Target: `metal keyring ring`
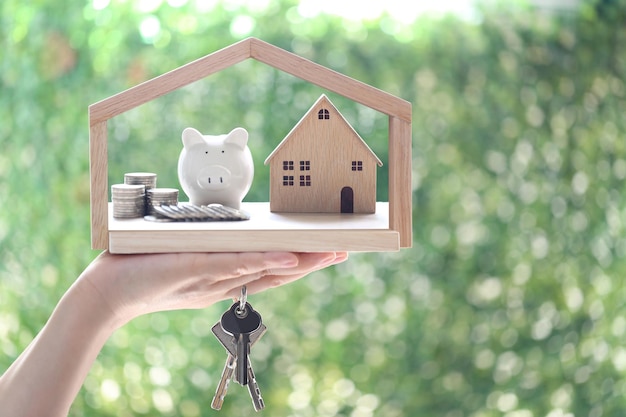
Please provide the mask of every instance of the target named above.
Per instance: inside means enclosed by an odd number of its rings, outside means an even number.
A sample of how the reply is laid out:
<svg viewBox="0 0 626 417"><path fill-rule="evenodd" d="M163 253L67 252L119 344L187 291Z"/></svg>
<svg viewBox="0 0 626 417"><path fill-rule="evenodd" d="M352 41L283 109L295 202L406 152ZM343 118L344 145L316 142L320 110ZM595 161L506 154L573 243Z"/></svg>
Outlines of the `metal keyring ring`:
<svg viewBox="0 0 626 417"><path fill-rule="evenodd" d="M241 295L239 301L239 305L237 309L237 312L241 314L245 312L247 300L247 288L244 284L241 289Z"/></svg>

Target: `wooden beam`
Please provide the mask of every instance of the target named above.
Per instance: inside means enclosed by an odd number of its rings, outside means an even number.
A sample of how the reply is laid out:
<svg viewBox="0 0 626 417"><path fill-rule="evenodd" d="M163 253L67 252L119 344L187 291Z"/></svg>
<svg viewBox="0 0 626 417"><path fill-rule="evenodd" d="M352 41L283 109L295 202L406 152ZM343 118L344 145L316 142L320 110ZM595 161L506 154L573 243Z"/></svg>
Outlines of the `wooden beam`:
<svg viewBox="0 0 626 417"><path fill-rule="evenodd" d="M107 249L109 241L108 236L108 177L107 140L107 122L103 121L90 126L89 144L90 160L90 202L91 214L91 241L92 249Z"/></svg>
<svg viewBox="0 0 626 417"><path fill-rule="evenodd" d="M361 230L317 231L306 230L300 231L271 230L248 232L243 231L211 232L193 230L183 233L174 231L164 232L157 231L148 233L116 231L111 233L110 252L117 254L178 252L182 250L186 252L231 252L254 251L284 251L315 252L338 251L361 252L380 252L399 251L397 231L387 230L365 231Z"/></svg>
<svg viewBox="0 0 626 417"><path fill-rule="evenodd" d="M387 115L399 118L410 123L412 115L410 103L395 96L332 70L270 44L255 38L251 38L251 57L272 67L314 84L367 106Z"/></svg>
<svg viewBox="0 0 626 417"><path fill-rule="evenodd" d="M251 48L250 49L251 39L241 41L145 82L94 104L89 107L90 121L92 125L107 120L157 98L229 67L250 58Z"/></svg>
<svg viewBox="0 0 626 417"><path fill-rule="evenodd" d="M389 228L398 231L400 235L400 246L404 248L412 247L412 148L411 123L395 117L389 116L389 123L389 217Z"/></svg>

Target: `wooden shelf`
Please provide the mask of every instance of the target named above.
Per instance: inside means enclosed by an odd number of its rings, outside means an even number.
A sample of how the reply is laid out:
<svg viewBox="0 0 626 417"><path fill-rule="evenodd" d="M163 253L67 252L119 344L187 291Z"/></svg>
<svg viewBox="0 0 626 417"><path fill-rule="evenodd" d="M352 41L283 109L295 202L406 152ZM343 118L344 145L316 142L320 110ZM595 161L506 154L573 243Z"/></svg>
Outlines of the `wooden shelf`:
<svg viewBox="0 0 626 417"><path fill-rule="evenodd" d="M272 213L269 209L269 203L244 203L241 209L249 213L252 219L246 221L220 222L177 222L161 223L151 222L141 219L115 219L112 215L112 204L109 203L108 217L109 235L109 252L114 253L137 253L192 252L289 251L304 252L340 251L361 252L375 252L398 251L400 247L399 232L389 229L389 204L385 202L377 202L375 214L364 214Z"/></svg>

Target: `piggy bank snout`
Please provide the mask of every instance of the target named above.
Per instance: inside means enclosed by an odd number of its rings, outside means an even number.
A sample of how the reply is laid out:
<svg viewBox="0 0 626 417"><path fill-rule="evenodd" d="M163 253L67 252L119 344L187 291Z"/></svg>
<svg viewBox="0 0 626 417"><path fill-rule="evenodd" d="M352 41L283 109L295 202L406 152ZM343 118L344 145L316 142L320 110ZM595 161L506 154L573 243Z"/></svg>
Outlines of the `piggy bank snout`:
<svg viewBox="0 0 626 417"><path fill-rule="evenodd" d="M220 165L213 165L201 169L197 177L197 183L201 188L209 190L219 190L228 188L230 185L231 175L232 175L230 170L224 166Z"/></svg>

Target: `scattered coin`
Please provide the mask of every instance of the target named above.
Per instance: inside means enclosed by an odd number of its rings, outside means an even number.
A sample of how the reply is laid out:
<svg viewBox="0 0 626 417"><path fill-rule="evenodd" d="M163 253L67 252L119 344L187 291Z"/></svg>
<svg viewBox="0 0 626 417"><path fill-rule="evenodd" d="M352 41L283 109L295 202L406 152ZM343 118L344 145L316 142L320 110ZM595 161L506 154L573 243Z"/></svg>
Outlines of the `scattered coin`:
<svg viewBox="0 0 626 417"><path fill-rule="evenodd" d="M249 220L250 216L246 213L240 210L218 204L204 205L200 206L189 203L179 203L181 204L153 206L153 208L158 215L177 221L226 221Z"/></svg>

